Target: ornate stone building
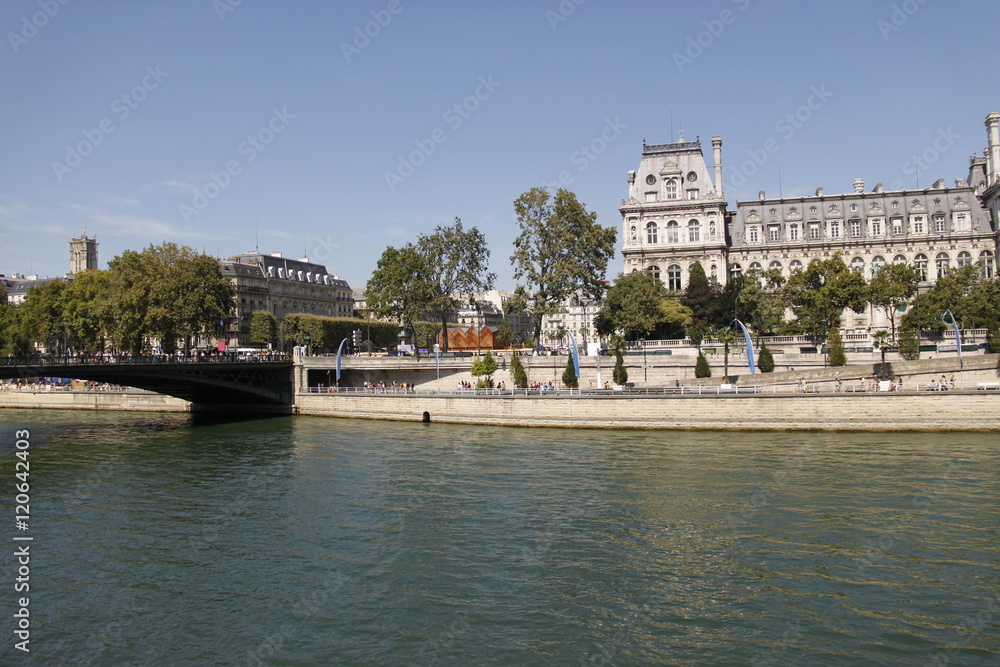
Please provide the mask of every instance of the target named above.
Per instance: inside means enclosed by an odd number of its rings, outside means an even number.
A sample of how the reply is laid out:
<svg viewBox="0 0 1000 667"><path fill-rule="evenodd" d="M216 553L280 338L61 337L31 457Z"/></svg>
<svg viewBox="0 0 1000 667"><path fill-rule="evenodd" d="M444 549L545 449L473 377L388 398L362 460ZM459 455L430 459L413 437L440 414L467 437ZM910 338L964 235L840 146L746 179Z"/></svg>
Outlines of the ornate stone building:
<svg viewBox="0 0 1000 667"><path fill-rule="evenodd" d="M1000 113L991 113L986 119L988 143L984 156L972 157L968 179L956 179L953 187L946 187L943 178L927 188L887 191L879 183L868 193L861 178L854 181L853 193L826 195L821 187L811 196L768 198L762 190L757 200L737 202L736 212L729 212L721 191L711 186L699 142L644 146L639 172L629 172L629 199L622 204L625 271L648 270L659 276L671 290L685 288L690 266L696 260L722 285L731 277L751 270L778 269L786 278L812 261L829 258L839 252L851 269L869 279L888 263L913 264L923 275L921 288L926 289L950 270L977 263L985 277L995 277L1000 207ZM883 325L875 313L850 313L845 317L844 328ZM721 183L721 139L713 136L715 183Z"/></svg>
<svg viewBox="0 0 1000 667"><path fill-rule="evenodd" d="M726 236L727 206L722 189L721 137L715 136L712 140L714 155L714 181L704 160L700 141L650 145L643 144L642 159L638 170L628 172L629 198L622 203L624 271L649 270L659 277L671 290L680 290L686 285L689 268L696 260L701 262L707 274L721 283L725 281L728 245Z"/></svg>

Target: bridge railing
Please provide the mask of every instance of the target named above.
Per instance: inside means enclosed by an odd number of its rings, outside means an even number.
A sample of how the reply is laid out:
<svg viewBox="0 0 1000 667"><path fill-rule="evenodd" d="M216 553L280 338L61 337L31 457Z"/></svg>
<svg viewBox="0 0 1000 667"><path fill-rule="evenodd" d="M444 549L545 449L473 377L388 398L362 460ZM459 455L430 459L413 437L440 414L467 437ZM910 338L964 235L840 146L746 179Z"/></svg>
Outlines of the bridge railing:
<svg viewBox="0 0 1000 667"><path fill-rule="evenodd" d="M45 355L24 358L9 356L0 361L4 366L80 366L118 364L125 365L176 364L245 363L249 364L271 362L288 362L292 359L287 354L245 355L223 353L196 356L156 354L144 355L83 355L67 356Z"/></svg>

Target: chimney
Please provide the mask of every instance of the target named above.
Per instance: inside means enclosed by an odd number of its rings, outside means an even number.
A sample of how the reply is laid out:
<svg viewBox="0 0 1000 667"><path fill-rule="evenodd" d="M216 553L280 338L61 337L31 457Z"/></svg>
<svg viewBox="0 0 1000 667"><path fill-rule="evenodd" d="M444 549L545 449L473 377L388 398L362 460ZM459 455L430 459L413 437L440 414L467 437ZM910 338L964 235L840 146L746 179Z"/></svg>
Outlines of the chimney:
<svg viewBox="0 0 1000 667"><path fill-rule="evenodd" d="M854 192L859 194L864 192L864 180L860 178L855 178L853 184L854 188Z"/></svg>
<svg viewBox="0 0 1000 667"><path fill-rule="evenodd" d="M758 195L760 201L764 201L766 198L766 194L764 190L759 190Z"/></svg>
<svg viewBox="0 0 1000 667"><path fill-rule="evenodd" d="M1000 113L996 112L992 112L986 118L985 122L988 133L987 162L987 187L992 186L997 180L997 173L1000 168Z"/></svg>
<svg viewBox="0 0 1000 667"><path fill-rule="evenodd" d="M877 183L873 190L874 193L882 193L883 191L883 183Z"/></svg>
<svg viewBox="0 0 1000 667"><path fill-rule="evenodd" d="M717 194L719 199L724 199L722 176L722 166L721 153L722 141L719 135L712 136L713 153L715 174L715 185Z"/></svg>
<svg viewBox="0 0 1000 667"><path fill-rule="evenodd" d="M815 192L815 196L820 197L824 196L824 192L822 187L818 187Z"/></svg>
<svg viewBox="0 0 1000 667"><path fill-rule="evenodd" d="M933 183L932 188L935 189L940 189L944 188L944 184L945 180L943 178L939 178Z"/></svg>

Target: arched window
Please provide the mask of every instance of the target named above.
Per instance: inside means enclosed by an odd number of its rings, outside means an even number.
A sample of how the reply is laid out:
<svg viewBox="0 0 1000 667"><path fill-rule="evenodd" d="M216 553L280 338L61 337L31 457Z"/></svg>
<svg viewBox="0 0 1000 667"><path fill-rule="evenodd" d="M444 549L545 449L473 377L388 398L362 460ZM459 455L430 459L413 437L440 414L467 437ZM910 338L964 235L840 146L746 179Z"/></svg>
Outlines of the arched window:
<svg viewBox="0 0 1000 667"><path fill-rule="evenodd" d="M797 260L792 260L789 265L789 272L793 275L802 271L803 265L801 261Z"/></svg>
<svg viewBox="0 0 1000 667"><path fill-rule="evenodd" d="M667 223L667 243L679 243L679 226L677 220L672 220Z"/></svg>
<svg viewBox="0 0 1000 667"><path fill-rule="evenodd" d="M881 256L877 256L872 259L871 272L872 277L876 276L883 269L886 264L885 258Z"/></svg>
<svg viewBox="0 0 1000 667"><path fill-rule="evenodd" d="M935 260L937 275L938 279L945 277L948 273L950 265L950 256L946 253L942 252L937 254Z"/></svg>
<svg viewBox="0 0 1000 667"><path fill-rule="evenodd" d="M989 250L983 250L979 256L979 260L981 267L981 274L983 279L990 279L994 278L995 270L994 253Z"/></svg>
<svg viewBox="0 0 1000 667"><path fill-rule="evenodd" d="M769 265L769 269L773 269L779 271L781 271L783 267L782 266L781 262L777 261L772 261Z"/></svg>
<svg viewBox="0 0 1000 667"><path fill-rule="evenodd" d="M858 256L859 257L854 257L851 261L850 270L854 273L863 275L865 267L865 263L864 259Z"/></svg>
<svg viewBox="0 0 1000 667"><path fill-rule="evenodd" d="M928 281L928 257L921 252L914 257L914 266L918 271L921 281Z"/></svg>
<svg viewBox="0 0 1000 667"><path fill-rule="evenodd" d="M681 266L674 264L668 267L667 272L668 279L667 284L668 289L672 291L681 291Z"/></svg>
<svg viewBox="0 0 1000 667"><path fill-rule="evenodd" d="M901 254L898 254L893 257L893 264L898 265L903 265L907 264L907 260L905 256Z"/></svg>
<svg viewBox="0 0 1000 667"><path fill-rule="evenodd" d="M693 219L688 222L689 238L689 242L700 242L700 225L699 220Z"/></svg>
<svg viewBox="0 0 1000 667"><path fill-rule="evenodd" d="M678 198L677 183L676 179L669 179L665 181L665 197L669 200Z"/></svg>
<svg viewBox="0 0 1000 667"><path fill-rule="evenodd" d="M656 222L650 222L646 224L647 244L654 244L658 242L658 228Z"/></svg>
<svg viewBox="0 0 1000 667"><path fill-rule="evenodd" d="M962 268L971 264L973 260L970 252L963 251L958 254L957 258L957 262L958 268Z"/></svg>
<svg viewBox="0 0 1000 667"><path fill-rule="evenodd" d="M743 270L741 264L737 263L731 263L729 266L729 273L730 281L741 276Z"/></svg>
<svg viewBox="0 0 1000 667"><path fill-rule="evenodd" d="M749 269L751 271L755 271L759 274L762 270L762 265L758 262L755 261L750 264Z"/></svg>
<svg viewBox="0 0 1000 667"><path fill-rule="evenodd" d="M647 271L652 274L655 278L660 279L660 268L654 265L647 267Z"/></svg>

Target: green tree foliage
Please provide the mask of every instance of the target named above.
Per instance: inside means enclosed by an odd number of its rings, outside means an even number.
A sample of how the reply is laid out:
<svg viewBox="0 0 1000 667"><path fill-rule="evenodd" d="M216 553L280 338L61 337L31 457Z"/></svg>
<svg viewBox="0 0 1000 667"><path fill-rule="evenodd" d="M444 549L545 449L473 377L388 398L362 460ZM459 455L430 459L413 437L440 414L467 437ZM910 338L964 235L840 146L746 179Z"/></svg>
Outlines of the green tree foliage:
<svg viewBox="0 0 1000 667"><path fill-rule="evenodd" d="M758 353L757 366L762 373L773 373L775 366L773 355L766 345L762 345Z"/></svg>
<svg viewBox="0 0 1000 667"><path fill-rule="evenodd" d="M703 354L699 353L695 368L695 378L708 378L712 376L711 369L707 360Z"/></svg>
<svg viewBox="0 0 1000 667"><path fill-rule="evenodd" d="M987 329L986 342L985 340L987 346L986 351L991 354L995 354L1000 353L1000 320L992 319L993 320L988 320L984 323Z"/></svg>
<svg viewBox="0 0 1000 667"><path fill-rule="evenodd" d="M105 337L111 326L111 306L110 277L107 271L89 271L76 274L61 296L61 306L68 334L69 347L76 352L90 353L106 350Z"/></svg>
<svg viewBox="0 0 1000 667"><path fill-rule="evenodd" d="M728 377L728 365L730 346L736 342L736 332L730 327L719 328L713 331L713 337L723 344L724 348L724 375Z"/></svg>
<svg viewBox="0 0 1000 667"><path fill-rule="evenodd" d="M528 381L527 375L523 365L519 357L515 354L511 359L510 371L513 384L517 388L523 388L527 387Z"/></svg>
<svg viewBox="0 0 1000 667"><path fill-rule="evenodd" d="M23 336L31 343L40 344L48 350L61 354L66 350L64 345L67 335L67 331L62 308L63 303L62 296L68 285L66 281L54 280L33 286L28 291L24 303L20 305L20 321Z"/></svg>
<svg viewBox="0 0 1000 667"><path fill-rule="evenodd" d="M893 264L882 267L868 284L868 300L873 306L882 310L891 325L891 340L896 340L896 313L911 300L916 293L920 277L919 273L913 266L902 264Z"/></svg>
<svg viewBox="0 0 1000 667"><path fill-rule="evenodd" d="M627 353L627 344L625 338L618 335L613 335L610 341L610 350L616 359L612 375L613 380L616 385L624 385L628 380L628 374L627 369L624 364L624 358Z"/></svg>
<svg viewBox="0 0 1000 667"><path fill-rule="evenodd" d="M484 236L476 227L465 230L460 219L456 217L452 226L438 226L431 235L420 235L416 246L421 258L422 271L412 278L425 284L427 312L436 314L442 331L448 332L448 318L464 303L472 303L475 292L492 289L496 276L488 271L490 252ZM443 335L442 351L448 351L448 337Z"/></svg>
<svg viewBox="0 0 1000 667"><path fill-rule="evenodd" d="M661 281L647 271L639 271L624 275L620 275L608 292L595 321L596 332L605 335L622 332L627 340L636 340L653 336L663 338L681 338L692 321L691 310L668 296L668 292Z"/></svg>
<svg viewBox="0 0 1000 667"><path fill-rule="evenodd" d="M369 307L377 318L382 319L390 318L402 324L407 330L412 332L414 323L420 318L422 310L429 301L427 285L422 281L414 278L424 274L424 260L418 249L410 243L399 249L389 246L383 253L366 287L366 299Z"/></svg>
<svg viewBox="0 0 1000 667"><path fill-rule="evenodd" d="M108 296L103 313L109 336L119 350L137 354L150 348L153 340L158 340L165 351L172 352L178 341L183 341L187 349L201 336L213 337L219 335L226 320L235 307L235 290L231 282L222 275L217 261L190 248L169 243L151 246L141 252L127 251L110 261L107 273Z"/></svg>
<svg viewBox="0 0 1000 667"><path fill-rule="evenodd" d="M277 342L277 321L274 315L267 311L255 311L252 316L250 328L250 339L252 343L263 345L269 345L274 346Z"/></svg>
<svg viewBox="0 0 1000 667"><path fill-rule="evenodd" d="M835 367L845 366L847 362L843 341L838 327L834 327L830 329L827 345L829 350L829 365Z"/></svg>
<svg viewBox="0 0 1000 667"><path fill-rule="evenodd" d="M544 188L532 188L513 202L520 232L514 242L515 251L511 257L515 280L521 281L531 303L534 322L534 339L540 340L543 316L554 313L563 300L577 289L594 298L600 298L603 290L603 280L608 262L614 254L616 227L603 227L598 224L596 213L586 211L573 193L560 188L552 197Z"/></svg>
<svg viewBox="0 0 1000 667"><path fill-rule="evenodd" d="M904 316L902 326L926 331L939 332L944 331L950 324L946 325L942 318L944 311L950 310L961 328L977 328L989 320L995 318L1000 306L1000 286L996 279L983 280L979 266L974 264L949 272L946 276L938 278L934 286L914 299L913 305Z"/></svg>
<svg viewBox="0 0 1000 667"><path fill-rule="evenodd" d="M867 302L868 291L866 282L860 274L850 271L839 252L830 259L813 261L806 269L791 276L785 286L784 292L803 331L817 339L829 330L840 326L842 312L846 307L860 312Z"/></svg>
<svg viewBox="0 0 1000 667"><path fill-rule="evenodd" d="M724 317L721 312L721 289L717 283L709 280L701 263L697 261L690 266L688 284L683 295L680 300L681 304L691 309L694 322L703 324L707 333L709 327L724 324L720 320Z"/></svg>
<svg viewBox="0 0 1000 667"><path fill-rule="evenodd" d="M575 373L572 354L567 357L567 363L562 375L562 383L568 388L578 388L578 379Z"/></svg>
<svg viewBox="0 0 1000 667"><path fill-rule="evenodd" d="M283 348L287 350L294 345L304 345L308 334L312 352L335 352L344 338L351 339L354 330L362 329L370 333L370 338L376 347L396 347L398 328L396 324L378 321L367 321L356 318L338 318L297 313L284 316L279 328Z"/></svg>
<svg viewBox="0 0 1000 667"><path fill-rule="evenodd" d="M789 303L782 288L785 280L778 269L768 269L761 272L751 271L738 278L738 301L733 305L737 310L737 317L757 336L773 335L785 321L785 313Z"/></svg>
<svg viewBox="0 0 1000 667"><path fill-rule="evenodd" d="M900 331L899 352L900 356L906 360L915 360L920 358L920 347L918 337L914 328L904 326Z"/></svg>
<svg viewBox="0 0 1000 667"><path fill-rule="evenodd" d="M498 364L489 350L484 355L476 357L472 363L470 370L471 374L478 378L483 378L476 384L480 387L485 387L492 388L493 384L492 375L498 370Z"/></svg>

